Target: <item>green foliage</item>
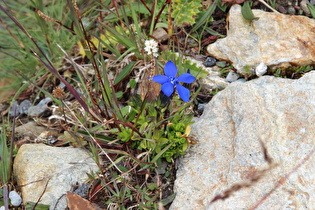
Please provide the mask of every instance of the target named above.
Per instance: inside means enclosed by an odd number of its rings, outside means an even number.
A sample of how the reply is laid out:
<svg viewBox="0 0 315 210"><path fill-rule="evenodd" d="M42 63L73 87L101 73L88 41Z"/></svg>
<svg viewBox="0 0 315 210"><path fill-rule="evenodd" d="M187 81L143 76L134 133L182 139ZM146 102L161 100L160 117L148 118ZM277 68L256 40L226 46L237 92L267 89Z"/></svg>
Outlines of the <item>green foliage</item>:
<svg viewBox="0 0 315 210"><path fill-rule="evenodd" d="M31 202L27 202L25 205L25 209L28 210L34 209L39 210L47 210L49 209L49 205L47 205L39 203Z"/></svg>
<svg viewBox="0 0 315 210"><path fill-rule="evenodd" d="M276 9L277 3L277 1L275 0L269 0L269 2L272 8L275 9Z"/></svg>
<svg viewBox="0 0 315 210"><path fill-rule="evenodd" d="M150 103L146 103L146 101L142 101L139 95L135 95L127 107L130 111L124 118L131 122L139 129L139 133L135 132L130 128L122 125L118 134L122 141L131 141L133 147L142 150L151 151L154 162L160 158L164 158L169 162L173 159L184 153L188 146L187 135L185 132L187 127L192 124L191 120L193 115L185 113L185 109L179 111L173 111L183 104L181 101L174 100L167 106L163 106L160 100L154 101ZM168 115L173 112L173 115Z"/></svg>
<svg viewBox="0 0 315 210"><path fill-rule="evenodd" d="M249 21L258 20L259 18L254 16L254 15L251 9L250 3L249 1L245 1L243 4L243 5L241 9L241 11L243 18Z"/></svg>
<svg viewBox="0 0 315 210"><path fill-rule="evenodd" d="M203 78L205 78L209 73L201 68L197 66L197 64L188 59L184 60L182 56L178 56L178 55L170 51L167 52L162 54L161 56L165 57L165 60L171 60L175 63L177 64L178 71L178 75L182 74L187 72L188 68L190 71L190 73L198 79Z"/></svg>
<svg viewBox="0 0 315 210"><path fill-rule="evenodd" d="M4 127L1 128L0 141L0 185L2 186L8 182L10 178L10 152L8 147L7 146L7 141L5 129Z"/></svg>
<svg viewBox="0 0 315 210"><path fill-rule="evenodd" d="M312 17L315 18L315 6L311 4L308 4L307 6L310 12Z"/></svg>
<svg viewBox="0 0 315 210"><path fill-rule="evenodd" d="M273 75L277 76L275 77L290 78L297 79L304 75L306 73L314 69L314 67L312 66L290 66L286 68L279 68L272 71Z"/></svg>
<svg viewBox="0 0 315 210"><path fill-rule="evenodd" d="M31 35L38 43L47 57L48 57L57 65L61 65L63 59L57 46L56 42L66 50L69 51L77 40L70 31L53 22L45 20L37 14L34 10L37 9L47 16L60 21L67 26L71 26L71 20L69 17L69 11L66 6L66 1L56 0L50 1L48 4L40 0L28 1L16 0L18 1L6 1L5 8L7 8L12 14ZM19 74L29 78L34 76L36 74L37 79L46 72L45 68L40 63L37 58L33 55L32 50L34 50L38 53L34 47L32 42L22 33L19 30L18 26L2 13L0 20L8 27L0 29L0 79L7 78L11 79L10 86L11 89L20 87L24 79L16 75ZM1 1L1 5L5 4Z"/></svg>
<svg viewBox="0 0 315 210"><path fill-rule="evenodd" d="M173 8L172 15L173 19L174 17L175 24L180 26L181 25L185 24L192 25L195 23L197 15L200 11L201 6L202 6L200 1L198 0L173 0L172 3L172 10Z"/></svg>

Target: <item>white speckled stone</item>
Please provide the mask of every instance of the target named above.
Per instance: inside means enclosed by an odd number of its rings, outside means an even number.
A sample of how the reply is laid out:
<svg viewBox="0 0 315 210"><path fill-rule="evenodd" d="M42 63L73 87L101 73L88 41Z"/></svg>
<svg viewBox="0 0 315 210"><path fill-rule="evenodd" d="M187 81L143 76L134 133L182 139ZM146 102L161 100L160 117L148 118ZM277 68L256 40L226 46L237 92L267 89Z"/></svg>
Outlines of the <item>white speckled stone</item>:
<svg viewBox="0 0 315 210"><path fill-rule="evenodd" d="M48 182L47 187L39 203L50 205L50 209L54 209L56 204L56 209L64 209L67 207L66 192L71 190L77 183L81 184L88 178L86 174L98 170L96 163L91 158L89 154L84 150L79 148L63 147L53 147L41 144L24 144L19 150L14 162L14 174L19 186L23 186L21 189L24 203L31 201L36 203L38 199L41 195L45 188L46 183Z"/></svg>
<svg viewBox="0 0 315 210"><path fill-rule="evenodd" d="M248 82L242 83L237 82L231 84L224 90L217 94L205 108L203 115L192 126L192 134L199 139L199 143L191 147L188 152L180 161L175 187L176 197L171 207L172 210L228 209L232 210L239 209L248 209L258 202L265 194L274 188L275 184L295 167L308 155L315 145L315 72L311 72L298 80L294 80L264 76ZM291 174L288 179L263 202L257 209L315 209L315 157L311 156L299 169ZM259 170L265 169L269 165L264 159L259 139L263 141L270 155L278 166L270 171L254 185L240 190L225 200L219 200L210 206L209 203L213 198L235 184L247 181L248 176Z"/></svg>
<svg viewBox="0 0 315 210"><path fill-rule="evenodd" d="M252 75L257 65L262 62L269 66L279 65L285 63L292 63L296 65L306 65L315 63L315 20L304 16L299 16L279 14L270 12L265 12L261 10L253 10L254 15L260 19L251 22L246 21L242 16L240 5L235 4L231 8L229 14L229 27L226 38L220 39L213 44L209 45L207 49L210 55L220 60L226 60L233 63L233 65L242 75Z"/></svg>

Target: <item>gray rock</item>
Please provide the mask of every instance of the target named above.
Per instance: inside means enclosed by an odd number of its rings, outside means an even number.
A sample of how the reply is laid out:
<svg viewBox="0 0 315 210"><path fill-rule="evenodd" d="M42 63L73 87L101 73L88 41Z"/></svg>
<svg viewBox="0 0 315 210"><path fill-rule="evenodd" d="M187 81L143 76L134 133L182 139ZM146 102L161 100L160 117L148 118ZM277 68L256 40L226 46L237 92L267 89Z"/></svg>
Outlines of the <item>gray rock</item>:
<svg viewBox="0 0 315 210"><path fill-rule="evenodd" d="M266 12L259 10L253 10L254 15L260 18L250 23L242 17L240 5L233 5L230 10L229 23L229 27L226 38L221 39L210 45L207 49L210 55L220 60L225 60L233 63L238 72L246 76L250 76L254 74L254 70L259 63L265 63L266 65L275 67L282 64L291 63L298 65L307 65L315 63L315 31L314 33L315 23L314 19L309 18L302 16L285 15L281 14Z"/></svg>
<svg viewBox="0 0 315 210"><path fill-rule="evenodd" d="M30 121L32 122L29 122L20 126L16 127L15 131L21 136L27 136L31 138L36 138L48 128L46 128L42 126L38 126L35 121Z"/></svg>
<svg viewBox="0 0 315 210"><path fill-rule="evenodd" d="M64 147L66 148L56 147L52 147L41 144L24 144L19 150L14 162L14 175L18 184L21 188L23 200L24 203L29 202L36 202L43 192L45 191L40 201L40 203L50 205L50 209L60 209L64 209L67 207L67 203L65 195L67 191L71 191L72 187L77 184L81 184L88 178L86 173L96 172L99 169L90 156L85 150L78 148ZM45 190L45 186L48 181L48 184Z"/></svg>
<svg viewBox="0 0 315 210"><path fill-rule="evenodd" d="M31 106L28 110L28 115L31 117L36 117L40 116L46 112L49 108L47 105L48 103L52 101L52 99L48 97L47 97L43 99L35 106Z"/></svg>
<svg viewBox="0 0 315 210"><path fill-rule="evenodd" d="M238 76L240 75L235 72L229 72L225 80L227 82L231 82L229 83L234 82L240 77Z"/></svg>
<svg viewBox="0 0 315 210"><path fill-rule="evenodd" d="M266 76L244 83L232 83L224 90L218 93L206 107L203 114L191 128L192 134L200 141L192 146L180 162L176 177L175 186L176 197L170 209L182 210L191 209L250 209L264 196L273 189L279 180L287 175L287 179L259 205L258 209L315 209L315 155L311 156L301 167L294 170L310 153L314 148L315 132L314 128L315 116L315 102L314 98L315 86L315 72L313 71L296 80L286 79ZM218 200L210 205L212 199L237 183L244 183L258 171L268 168L259 140L263 142L273 162L278 165L263 176L257 183L233 193L224 200Z"/></svg>
<svg viewBox="0 0 315 210"><path fill-rule="evenodd" d="M22 202L22 198L21 197L17 192L13 191L12 190L9 194L9 197L12 205L15 206L20 206Z"/></svg>
<svg viewBox="0 0 315 210"><path fill-rule="evenodd" d="M32 103L28 100L24 100L20 103L19 108L19 113L22 114L28 114L28 110L32 105Z"/></svg>

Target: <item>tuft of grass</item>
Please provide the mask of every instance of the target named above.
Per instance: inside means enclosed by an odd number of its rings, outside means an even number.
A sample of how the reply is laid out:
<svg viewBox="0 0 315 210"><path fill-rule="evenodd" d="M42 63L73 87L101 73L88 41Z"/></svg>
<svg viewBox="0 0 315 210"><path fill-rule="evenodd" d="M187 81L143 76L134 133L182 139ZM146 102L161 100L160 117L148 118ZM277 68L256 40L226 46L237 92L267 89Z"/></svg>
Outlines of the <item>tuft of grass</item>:
<svg viewBox="0 0 315 210"><path fill-rule="evenodd" d="M309 65L307 66L296 66L290 65L289 67L285 68L280 68L273 70L271 70L271 74L277 77L288 78L293 79L297 79L301 77L306 73L309 72L314 69L314 66Z"/></svg>

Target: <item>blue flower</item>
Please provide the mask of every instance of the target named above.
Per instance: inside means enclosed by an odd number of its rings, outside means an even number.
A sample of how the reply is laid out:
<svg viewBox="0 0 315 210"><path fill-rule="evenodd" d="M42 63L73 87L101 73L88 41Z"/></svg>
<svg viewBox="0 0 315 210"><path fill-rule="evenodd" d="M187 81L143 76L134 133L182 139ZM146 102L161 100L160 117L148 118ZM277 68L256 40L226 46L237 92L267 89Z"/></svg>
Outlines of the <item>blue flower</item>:
<svg viewBox="0 0 315 210"><path fill-rule="evenodd" d="M190 91L186 88L182 86L179 82L190 83L192 83L196 78L190 74L189 73L185 73L177 77L176 76L176 75L178 71L175 65L172 61L168 61L165 65L164 67L164 71L165 75L157 75L152 78L152 80L161 84L162 84L161 90L162 90L165 95L169 97L174 92L174 88L176 88L180 97L183 101L188 102L189 100L190 95Z"/></svg>

